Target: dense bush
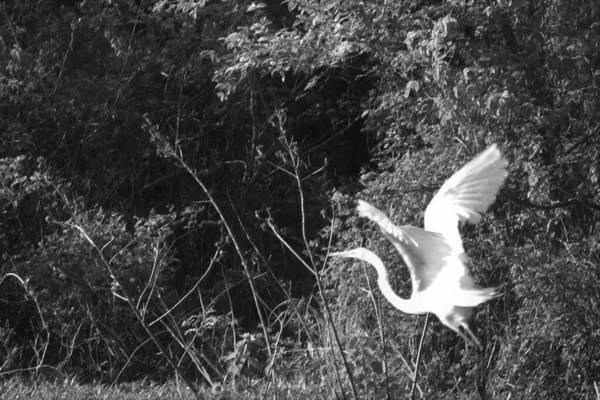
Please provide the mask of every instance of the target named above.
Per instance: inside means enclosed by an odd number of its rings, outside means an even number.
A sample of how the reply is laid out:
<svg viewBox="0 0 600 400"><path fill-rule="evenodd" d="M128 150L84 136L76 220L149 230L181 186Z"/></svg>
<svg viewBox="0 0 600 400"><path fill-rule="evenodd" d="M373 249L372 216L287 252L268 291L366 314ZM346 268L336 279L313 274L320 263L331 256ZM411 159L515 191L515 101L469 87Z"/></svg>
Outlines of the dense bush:
<svg viewBox="0 0 600 400"><path fill-rule="evenodd" d="M595 2L558 0L484 4L402 1L168 2L98 1L3 2L0 30L0 209L0 305L0 376L54 374L105 381L167 378L176 372L188 381L247 383L253 379L292 380L339 395L402 397L411 387L410 373L421 333L422 319L402 314L380 300L371 272L349 263L326 264L326 251L363 245L375 250L392 269L393 282L402 296L410 296L409 278L397 255L374 226L355 215L356 197L380 206L397 223L420 226L427 202L450 174L491 143L498 143L509 161L510 176L482 225L461 227L475 280L483 285L502 286L505 295L478 308L472 324L487 348L480 356L466 349L458 337L434 321L426 332L419 386L427 398L468 398L477 392L495 397L536 398L589 398L598 384L600 339L599 280L600 145L599 140L600 7Z"/></svg>

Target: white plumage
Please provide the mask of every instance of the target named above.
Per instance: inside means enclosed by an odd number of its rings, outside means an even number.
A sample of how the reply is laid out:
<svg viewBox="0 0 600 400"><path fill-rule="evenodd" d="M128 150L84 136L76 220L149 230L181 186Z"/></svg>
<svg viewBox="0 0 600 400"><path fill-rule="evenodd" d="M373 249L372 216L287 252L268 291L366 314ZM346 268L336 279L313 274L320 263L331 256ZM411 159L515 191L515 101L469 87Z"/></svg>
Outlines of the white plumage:
<svg viewBox="0 0 600 400"><path fill-rule="evenodd" d="M507 174L507 163L496 146L492 145L448 179L429 203L424 216L424 229L410 226L395 226L383 212L360 199L357 209L360 215L376 223L398 251L409 269L412 281L412 294L410 299L403 299L394 292L389 283L387 271L382 261L371 250L359 248L330 255L361 259L373 265L378 272L378 284L382 293L391 304L403 312L415 314L434 313L444 325L453 330L467 342L481 348L481 344L469 328L468 321L476 306L496 296L496 288L479 288L472 279L467 268L468 258L464 251L458 228L458 222L479 223L483 214L493 202ZM467 334L462 333L461 326Z"/></svg>

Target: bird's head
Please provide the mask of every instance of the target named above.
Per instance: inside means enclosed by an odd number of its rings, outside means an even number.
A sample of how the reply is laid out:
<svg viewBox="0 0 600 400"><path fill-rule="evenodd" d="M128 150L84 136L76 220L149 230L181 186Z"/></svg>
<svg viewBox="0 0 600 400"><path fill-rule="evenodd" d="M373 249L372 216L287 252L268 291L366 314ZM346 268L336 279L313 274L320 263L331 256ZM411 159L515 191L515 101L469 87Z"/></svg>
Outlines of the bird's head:
<svg viewBox="0 0 600 400"><path fill-rule="evenodd" d="M367 260L368 258L368 253L370 253L370 251L364 248L360 247L361 248L357 248L350 250L330 253L329 256L338 257L354 258L363 260Z"/></svg>

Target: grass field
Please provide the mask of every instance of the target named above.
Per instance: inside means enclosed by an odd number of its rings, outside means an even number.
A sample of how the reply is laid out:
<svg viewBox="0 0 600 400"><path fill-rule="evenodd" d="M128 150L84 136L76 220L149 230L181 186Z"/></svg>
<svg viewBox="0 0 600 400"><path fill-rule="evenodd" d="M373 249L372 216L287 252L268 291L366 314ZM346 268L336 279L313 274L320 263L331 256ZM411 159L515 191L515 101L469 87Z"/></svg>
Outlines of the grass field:
<svg viewBox="0 0 600 400"><path fill-rule="evenodd" d="M73 400L77 399L96 400L141 400L176 399L181 400L196 399L195 395L183 384L172 382L161 384L155 384L144 381L113 386L98 384L79 384L71 380L53 383L46 381L39 382L20 378L13 378L0 384L0 399L5 400L25 399L48 400ZM251 382L235 387L216 386L215 388L201 388L198 398L210 400L214 399L225 400L260 399L325 399L336 398L335 393L328 393L322 388L304 388L299 385L295 388L290 387L276 386L262 382Z"/></svg>

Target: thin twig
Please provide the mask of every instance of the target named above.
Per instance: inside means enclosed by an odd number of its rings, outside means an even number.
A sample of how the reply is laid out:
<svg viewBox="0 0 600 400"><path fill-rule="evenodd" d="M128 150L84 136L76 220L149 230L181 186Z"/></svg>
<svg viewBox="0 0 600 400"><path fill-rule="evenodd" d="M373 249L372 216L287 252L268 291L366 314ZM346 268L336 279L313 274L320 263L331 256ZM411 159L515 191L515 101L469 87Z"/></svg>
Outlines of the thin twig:
<svg viewBox="0 0 600 400"><path fill-rule="evenodd" d="M380 335L380 339L382 347L383 357L383 363L385 378L387 398L388 400L392 400L390 387L389 383L390 379L389 375L387 358L387 354L385 342L385 335L383 327L383 314L381 311L381 307L380 302L378 302L373 294L373 288L370 281L369 276L363 266L363 271L367 279L367 283L369 288L369 295L372 300L378 324Z"/></svg>
<svg viewBox="0 0 600 400"><path fill-rule="evenodd" d="M418 374L422 348L424 341L425 334L428 326L429 314L428 312L425 317L425 321L422 333L419 344L415 368L411 390L410 399L414 399L415 390L417 386Z"/></svg>
<svg viewBox="0 0 600 400"><path fill-rule="evenodd" d="M261 323L261 327L263 331L264 338L269 356L272 356L272 352L267 329L268 325L263 313L258 297L258 292L256 288L252 274L245 258L242 253L241 248L233 231L223 213L217 203L204 183L192 169L187 164L183 159L181 154L175 152L173 148L168 146L169 155L176 159L180 164L200 186L218 214L235 248L243 268L248 279L256 309Z"/></svg>
<svg viewBox="0 0 600 400"><path fill-rule="evenodd" d="M313 337L313 333L309 330L299 309L298 309L289 292L282 284L270 267L268 262L258 248L246 229L240 218L239 214L234 210L237 216L238 222L244 233L248 241L252 246L265 267L286 298L288 302L297 316L299 321L306 333L308 339L317 353L320 353ZM318 357L319 362L322 363L322 357ZM231 199L230 202L232 205Z"/></svg>
<svg viewBox="0 0 600 400"><path fill-rule="evenodd" d="M184 381L197 398L201 395L195 385L182 371L169 354L161 342L150 329L126 291L125 286L121 284L117 275L101 250L81 225L77 223L73 224L56 221L52 222L67 228L73 228L79 231L86 241L89 243L99 256L102 263L122 293L122 295L117 296L126 302L132 311L135 317L147 333L152 339L167 361L175 371ZM55 188L68 207L69 203L63 193L59 191ZM210 377L208 378L211 385ZM72 214L75 219L75 214Z"/></svg>
<svg viewBox="0 0 600 400"><path fill-rule="evenodd" d="M332 329L333 335L345 368L349 378L354 397L358 399L358 392L351 374L350 366L346 358L343 346L342 346L341 341L333 323L332 315L329 307L324 295L323 287L318 272L310 266L304 260L279 233L273 223L270 214L267 223L275 235L296 258L310 271L314 274L319 294L325 310L327 321Z"/></svg>

